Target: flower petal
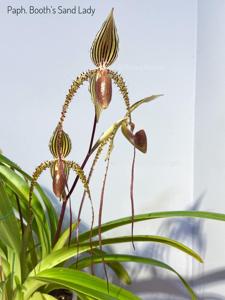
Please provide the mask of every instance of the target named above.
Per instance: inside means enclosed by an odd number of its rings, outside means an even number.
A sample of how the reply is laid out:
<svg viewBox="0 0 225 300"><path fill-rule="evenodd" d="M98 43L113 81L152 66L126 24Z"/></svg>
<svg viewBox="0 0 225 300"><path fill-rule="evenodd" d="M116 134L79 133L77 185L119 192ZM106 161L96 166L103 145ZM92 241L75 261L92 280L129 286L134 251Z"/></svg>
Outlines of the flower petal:
<svg viewBox="0 0 225 300"><path fill-rule="evenodd" d="M96 100L97 101L101 108L106 109L111 101L112 93L112 80L110 76L109 75L107 70L99 70L97 74L95 86Z"/></svg>
<svg viewBox="0 0 225 300"><path fill-rule="evenodd" d="M147 137L145 132L142 128L142 130L140 130L134 134L127 126L125 122L123 122L121 128L121 130L123 134L129 142L133 145L139 150L143 153L146 153L147 151Z"/></svg>
<svg viewBox="0 0 225 300"><path fill-rule="evenodd" d="M147 151L147 137L145 131L142 129L135 133L134 138L134 144L137 149L144 153L148 152Z"/></svg>
<svg viewBox="0 0 225 300"><path fill-rule="evenodd" d="M62 197L64 192L65 192L65 189L67 181L67 176L64 162L61 160L57 160L55 164L54 163L53 178L53 191L56 196L60 198Z"/></svg>

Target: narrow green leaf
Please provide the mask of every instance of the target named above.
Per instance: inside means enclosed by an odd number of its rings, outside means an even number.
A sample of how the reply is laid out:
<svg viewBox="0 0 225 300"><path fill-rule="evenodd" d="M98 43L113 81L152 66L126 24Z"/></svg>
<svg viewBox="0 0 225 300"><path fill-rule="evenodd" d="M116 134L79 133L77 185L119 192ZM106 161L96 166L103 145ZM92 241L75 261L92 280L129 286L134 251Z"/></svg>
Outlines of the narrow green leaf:
<svg viewBox="0 0 225 300"><path fill-rule="evenodd" d="M90 297L80 293L76 292L77 296L78 296L77 300L94 300L97 298Z"/></svg>
<svg viewBox="0 0 225 300"><path fill-rule="evenodd" d="M17 286L21 284L22 280L21 279L21 268L20 259L19 255L15 252L15 250L10 247L7 247L7 260L10 266L10 272L8 277L7 286L7 294L10 300L11 298L12 300L12 295L14 290Z"/></svg>
<svg viewBox="0 0 225 300"><path fill-rule="evenodd" d="M10 160L6 157L4 155L0 154L0 163L7 165L15 169L20 169L20 167L15 163Z"/></svg>
<svg viewBox="0 0 225 300"><path fill-rule="evenodd" d="M134 236L124 236L112 238L110 238L102 240L102 245L109 245L123 243L130 242L133 240L137 242L154 242L163 244L174 247L183 252L191 256L201 263L203 262L202 258L195 251L183 244L175 240L165 237L160 236L142 235L136 235ZM99 242L100 241L93 241L93 247L97 247ZM88 245L88 243L80 243L80 247L82 250L82 246Z"/></svg>
<svg viewBox="0 0 225 300"><path fill-rule="evenodd" d="M163 96L163 94L158 94L160 95L153 95L145 98L137 102L136 102L132 105L131 106L129 111L130 113L134 111L136 109L141 105L145 103L151 102L152 101L158 98L159 97Z"/></svg>
<svg viewBox="0 0 225 300"><path fill-rule="evenodd" d="M8 262L7 258L0 257L0 269L1 271L1 267L4 271L4 276L7 277L10 275L11 270L9 260Z"/></svg>
<svg viewBox="0 0 225 300"><path fill-rule="evenodd" d="M4 188L4 184L2 180L0 178L0 229L1 233L0 238L2 240L3 244L7 245L10 247L19 255L21 245L20 244L20 233L15 215L14 214L10 201L6 192Z"/></svg>
<svg viewBox="0 0 225 300"><path fill-rule="evenodd" d="M76 255L77 251L77 244L52 252L40 262L30 274L31 276L47 269L53 268L53 267L58 265L63 262ZM134 236L133 239L134 241L147 242L145 241L152 242L156 242L165 244L176 248L188 254L200 262L202 262L201 258L198 254L188 247L174 240L168 238L157 236ZM130 242L132 238L131 236L124 236L126 237L121 237L106 239L102 239L102 245L116 244L121 243ZM89 251L91 247L89 242L87 243L80 243L79 248L79 252L80 254L84 252ZM92 241L92 248L99 247L99 241Z"/></svg>
<svg viewBox="0 0 225 300"><path fill-rule="evenodd" d="M118 262L114 261L109 261L105 263L113 270L119 280L125 284L131 284L132 280L124 266ZM104 256L108 254L107 252L99 250L100 249L94 248L96 249L92 249L92 253L97 257L101 257L102 259L102 253ZM78 269L83 269L83 266L78 263L77 266ZM87 258L90 259L90 263L91 265L92 258L90 257ZM75 266L71 266L72 269ZM80 263L80 260L79 261Z"/></svg>
<svg viewBox="0 0 225 300"><path fill-rule="evenodd" d="M101 300L116 300L114 299L123 300L136 300L141 299L130 292L124 289L113 284L109 283L109 292L107 289L107 284L104 280L89 274L79 271L70 269L62 268L52 268L54 269L47 270L37 274L33 279L42 281L49 283L53 282L61 285L67 288Z"/></svg>
<svg viewBox="0 0 225 300"><path fill-rule="evenodd" d="M55 300L58 299L50 295L38 292L35 292L30 298L30 300Z"/></svg>
<svg viewBox="0 0 225 300"><path fill-rule="evenodd" d="M59 238L52 251L55 251L64 247L67 242L69 238L70 232L70 227L68 227L61 235ZM77 223L73 223L75 224L72 224L72 229L71 227L72 232L77 226Z"/></svg>
<svg viewBox="0 0 225 300"><path fill-rule="evenodd" d="M99 145L105 141L107 141L110 137L112 134L116 134L117 130L119 129L123 122L124 121L127 119L126 118L119 120L120 121L113 123L115 124L111 124L113 125L105 131L96 142L94 146L93 146L91 150L91 154L97 149Z"/></svg>
<svg viewBox="0 0 225 300"><path fill-rule="evenodd" d="M104 256L104 260L106 263L111 262L133 262L152 265L153 266L162 268L170 271L177 275L178 277L181 281L184 286L187 290L193 300L197 299L196 295L192 289L182 276L174 269L165 263L151 258L147 258L143 257L130 255L116 254L108 255L108 254ZM82 269L89 266L92 263L102 263L102 258L98 256L94 256L92 259L89 257L81 259L78 263L78 268Z"/></svg>
<svg viewBox="0 0 225 300"><path fill-rule="evenodd" d="M38 258L37 260L38 251L36 251L35 245L33 237L30 226L26 226L24 232L22 239L22 245L20 257L22 274L22 281L24 281L31 270L36 266L37 262ZM28 250L29 252L29 253L27 252Z"/></svg>
<svg viewBox="0 0 225 300"><path fill-rule="evenodd" d="M156 219L167 218L175 218L179 217L192 218L199 218L215 220L221 221L225 221L225 214L209 212L201 211L166 211L164 212L156 212L144 214L142 214L134 216L134 222L139 222ZM102 224L101 231L103 232L101 233L106 232L115 228L129 224L132 222L132 217L127 217L115 220ZM87 231L79 235L79 241L81 242L89 239L90 231ZM98 235L98 227L94 227L92 231L92 236L94 236Z"/></svg>

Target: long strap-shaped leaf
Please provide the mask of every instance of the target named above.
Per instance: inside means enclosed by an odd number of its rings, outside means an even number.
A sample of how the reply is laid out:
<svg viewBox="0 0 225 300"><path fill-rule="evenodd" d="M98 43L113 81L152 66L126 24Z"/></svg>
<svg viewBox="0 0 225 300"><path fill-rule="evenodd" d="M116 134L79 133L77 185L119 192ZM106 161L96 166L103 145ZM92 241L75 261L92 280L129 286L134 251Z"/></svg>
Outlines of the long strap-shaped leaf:
<svg viewBox="0 0 225 300"><path fill-rule="evenodd" d="M139 300L141 299L130 292L122 288L110 283L109 286L109 292L107 289L106 281L95 276L79 271L70 269L62 268L54 268L52 269L46 270L38 274L31 279L35 280L39 280L42 282L59 284L69 289L80 292L88 296L92 296L96 299L103 300L116 300L114 299L123 300ZM24 300L28 299L25 293Z"/></svg>
<svg viewBox="0 0 225 300"><path fill-rule="evenodd" d="M52 268L74 256L77 249L77 245L71 245L70 247L66 247L62 249L55 251L51 253L38 264L35 268L30 274L31 276L47 269ZM134 241L155 242L162 243L176 248L183 252L188 254L200 262L202 262L201 257L194 251L188 247L174 240L168 238L157 236L134 236L133 239ZM102 239L102 245L106 245L119 243L130 242L132 238L131 236L120 237L107 239ZM79 245L79 254L90 250L90 242L84 243ZM93 241L92 248L98 247L99 243L98 241Z"/></svg>
<svg viewBox="0 0 225 300"><path fill-rule="evenodd" d="M14 270L11 275L12 277L12 286L14 283L14 276L18 276L17 277L20 282L21 278L20 257L21 244L20 239L20 233L16 218L13 211L12 205L5 190L5 185L0 177L0 230L1 234L0 239L4 246L7 246L7 260L10 265L10 270Z"/></svg>
<svg viewBox="0 0 225 300"><path fill-rule="evenodd" d="M69 227L62 233L57 242L54 246L52 250L53 251L59 250L60 249L64 247L68 241L70 236L70 231L76 230L74 229L77 227L77 223L73 223L71 228Z"/></svg>
<svg viewBox="0 0 225 300"><path fill-rule="evenodd" d="M225 221L225 214L211 212L201 211L167 211L163 212L156 212L145 214L136 215L134 218L134 222L140 222L154 219L169 218L185 217L186 218L199 218L216 220L221 221ZM132 222L132 217L127 217L123 218L112 221L102 224L102 232L106 232L115 228L129 224ZM80 242L87 240L88 240L90 232L86 231L87 232L81 233L79 238ZM96 236L98 233L98 227L94 227L92 231L92 236Z"/></svg>
<svg viewBox="0 0 225 300"><path fill-rule="evenodd" d="M133 262L152 265L153 266L162 268L170 271L177 275L178 277L181 281L193 300L197 298L193 290L192 289L182 276L174 269L165 263L155 259L136 256L130 255L112 254L114 255L106 255L105 254L104 259L106 263L111 262ZM78 269L82 269L88 266L92 263L96 264L98 263L102 263L102 260L100 256L94 256L91 258L89 257L81 259L78 263Z"/></svg>
<svg viewBox="0 0 225 300"><path fill-rule="evenodd" d="M21 249L20 240L20 234L16 218L14 214L13 209L7 194L5 191L4 184L2 180L0 178L0 223L1 235L0 239L1 239L3 243L11 248L18 254L20 253L20 247Z"/></svg>
<svg viewBox="0 0 225 300"><path fill-rule="evenodd" d="M50 295L38 292L35 292L30 299L31 300L55 300L58 299Z"/></svg>
<svg viewBox="0 0 225 300"><path fill-rule="evenodd" d="M77 296L79 296L79 298L77 299L82 300L95 300L95 299L86 295L76 292Z"/></svg>
<svg viewBox="0 0 225 300"><path fill-rule="evenodd" d="M203 262L202 258L195 251L183 244L175 240L165 237L160 236L144 235L136 235L134 236L124 236L112 238L110 238L102 240L102 245L109 245L123 243L130 242L133 240L139 242L154 242L163 244L176 248L181 251L191 256L201 263ZM99 241L94 241L93 244L94 247L97 247ZM82 248L82 246L88 245L88 243L82 243L84 244L80 244Z"/></svg>
<svg viewBox="0 0 225 300"><path fill-rule="evenodd" d="M132 283L132 280L126 269L122 264L117 261L106 261L106 263L108 266L114 273L119 280L125 284L129 285L130 284ZM91 252L95 255L94 256L99 258L103 256L101 255L108 255L108 253L104 251L102 251L97 248L96 248ZM79 263L76 263L76 266L73 264L70 265L70 268L77 268L81 270L83 269L82 264L80 268ZM91 257L87 257L90 258L90 263L91 261ZM79 261L80 263L80 260ZM102 260L101 261L102 263Z"/></svg>

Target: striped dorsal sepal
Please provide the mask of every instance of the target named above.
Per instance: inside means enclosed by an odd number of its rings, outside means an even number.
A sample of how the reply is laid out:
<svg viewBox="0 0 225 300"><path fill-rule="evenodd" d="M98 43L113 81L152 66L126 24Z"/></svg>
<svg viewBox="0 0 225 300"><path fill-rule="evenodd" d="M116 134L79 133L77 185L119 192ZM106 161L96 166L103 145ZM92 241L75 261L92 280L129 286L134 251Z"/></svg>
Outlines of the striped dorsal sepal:
<svg viewBox="0 0 225 300"><path fill-rule="evenodd" d="M50 152L51 152L54 158L64 158L68 156L71 151L72 146L70 138L68 134L66 133L61 129L56 128L56 129L53 134L53 135L50 140L49 145Z"/></svg>
<svg viewBox="0 0 225 300"><path fill-rule="evenodd" d="M111 65L115 60L117 58L119 47L119 40L115 23L113 15L113 8L106 20L103 24L100 30L97 34L91 48L91 57L94 64L98 67L107 67Z"/></svg>

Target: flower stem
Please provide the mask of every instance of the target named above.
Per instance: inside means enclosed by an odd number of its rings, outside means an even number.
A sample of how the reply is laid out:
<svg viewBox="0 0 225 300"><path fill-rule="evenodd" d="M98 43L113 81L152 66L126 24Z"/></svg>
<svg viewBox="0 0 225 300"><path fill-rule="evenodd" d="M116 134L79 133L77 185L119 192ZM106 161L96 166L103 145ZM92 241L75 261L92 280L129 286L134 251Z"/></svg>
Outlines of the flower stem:
<svg viewBox="0 0 225 300"><path fill-rule="evenodd" d="M61 210L58 222L56 233L54 239L53 245L55 245L60 235L61 230L64 217L67 203L76 186L79 179L79 176L77 175L69 192L62 204ZM91 152L93 144L95 133L96 132L97 118L95 114L93 125L91 137L89 146L88 151L84 160L81 166L82 171L83 169L91 156Z"/></svg>

